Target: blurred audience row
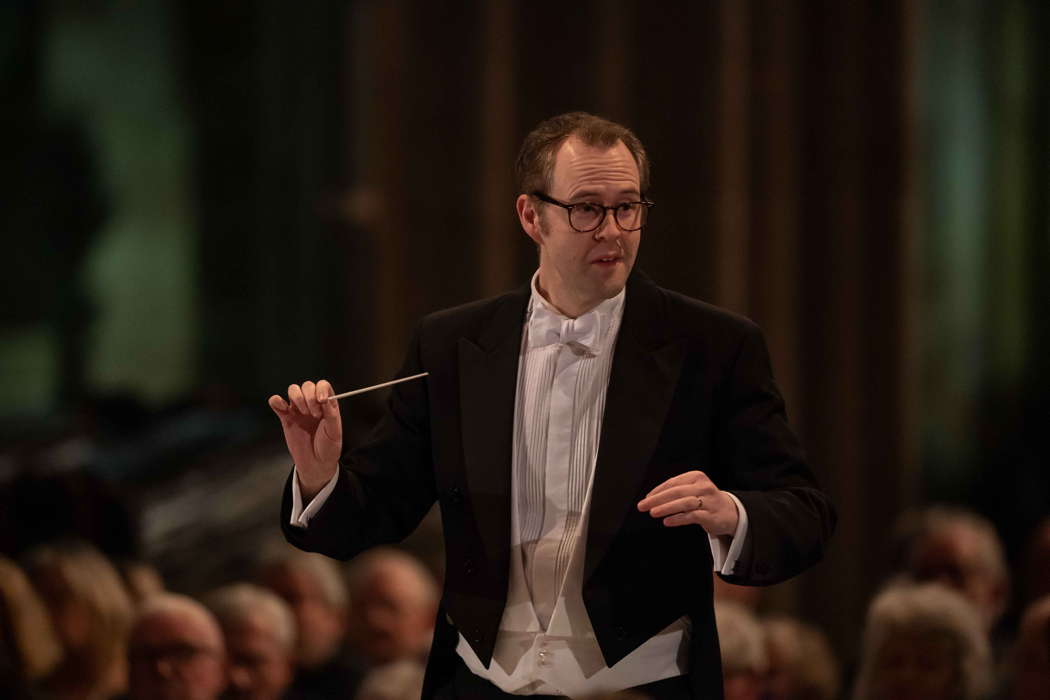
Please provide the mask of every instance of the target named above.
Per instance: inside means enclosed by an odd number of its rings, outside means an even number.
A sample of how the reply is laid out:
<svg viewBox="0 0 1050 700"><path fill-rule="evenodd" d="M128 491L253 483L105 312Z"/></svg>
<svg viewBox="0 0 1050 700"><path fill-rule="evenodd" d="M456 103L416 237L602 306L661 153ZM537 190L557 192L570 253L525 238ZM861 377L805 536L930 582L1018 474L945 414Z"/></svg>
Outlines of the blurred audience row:
<svg viewBox="0 0 1050 700"><path fill-rule="evenodd" d="M314 700L332 698L392 700L419 696L437 605L438 588L430 572L412 556L395 549L378 549L356 558L344 572L334 560L289 549L265 557L246 581L226 585L196 598L164 591L159 579L139 572L124 576L94 548L80 542L38 547L26 559L24 568L0 558L0 651L0 698L55 699L207 700L220 697L250 700Z"/></svg>
<svg viewBox="0 0 1050 700"><path fill-rule="evenodd" d="M960 700L1050 700L1050 517L1043 522L1031 540L1021 588L1023 597L1019 623L1003 624L1011 583L1002 545L991 522L965 509L937 506L905 515L897 522L897 571L872 599L859 641L859 658L844 666L820 630L796 619L758 615L760 589L738 587L716 582L716 615L724 669L727 700Z"/></svg>
<svg viewBox="0 0 1050 700"><path fill-rule="evenodd" d="M118 568L88 544L67 542L38 547L17 563L0 557L0 698L209 700L215 698L308 700L326 698L397 700L419 697L438 601L438 584L425 566L402 550L377 548L345 565L286 547L260 557L256 568L239 581L193 597L165 591L159 576L145 565ZM1050 519L1036 532L1025 577L1023 612L1015 625L1001 624L1011 587L1002 547L991 524L969 511L936 507L902 518L899 527L899 571L871 601L855 659L840 658L818 628L791 617L761 614L755 590L718 585L716 611L728 700L978 700L984 698L1027 700L1050 697Z"/></svg>

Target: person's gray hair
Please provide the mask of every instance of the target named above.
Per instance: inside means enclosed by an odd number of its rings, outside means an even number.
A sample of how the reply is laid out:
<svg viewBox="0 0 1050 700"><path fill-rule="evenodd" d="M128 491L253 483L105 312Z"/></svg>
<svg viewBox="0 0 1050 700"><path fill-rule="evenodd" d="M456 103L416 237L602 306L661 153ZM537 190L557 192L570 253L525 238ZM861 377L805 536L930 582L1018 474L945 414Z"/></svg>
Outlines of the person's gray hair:
<svg viewBox="0 0 1050 700"><path fill-rule="evenodd" d="M274 569L292 570L305 572L315 580L328 604L333 608L346 609L349 603L347 585L339 566L334 560L323 555L282 548L281 550L268 553L260 560L258 568L261 576Z"/></svg>
<svg viewBox="0 0 1050 700"><path fill-rule="evenodd" d="M937 583L918 584L898 582L890 585L877 595L870 605L863 637L860 670L854 687L853 700L868 700L877 671L875 662L882 648L893 635L903 631L945 634L955 641L958 654L956 669L960 684L956 697L962 700L974 700L981 697L991 686L991 658L989 644L979 613L970 602L954 590Z"/></svg>
<svg viewBox="0 0 1050 700"><path fill-rule="evenodd" d="M764 673L768 667L768 658L763 629L755 616L748 610L739 604L728 601L715 601L715 616L723 669L727 673Z"/></svg>
<svg viewBox="0 0 1050 700"><path fill-rule="evenodd" d="M222 587L208 594L204 601L223 628L232 627L250 620L260 621L268 630L281 647L290 654L294 653L296 642L296 624L294 616L287 604L276 594L257 585L246 583L238 583Z"/></svg>
<svg viewBox="0 0 1050 700"><path fill-rule="evenodd" d="M184 595L165 592L152 595L145 599L137 612L132 629L132 641L134 641L135 630L143 623L156 617L169 615L194 620L214 635L219 645L218 651L222 650L224 646L223 635L218 620L205 605L191 597Z"/></svg>
<svg viewBox="0 0 1050 700"><path fill-rule="evenodd" d="M411 574L416 583L420 605L431 605L436 603L439 597L439 592L433 575L416 557L400 549L385 546L371 549L355 557L349 562L346 572L351 601L355 595L359 595L363 587L367 585L372 573L384 565L394 565Z"/></svg>

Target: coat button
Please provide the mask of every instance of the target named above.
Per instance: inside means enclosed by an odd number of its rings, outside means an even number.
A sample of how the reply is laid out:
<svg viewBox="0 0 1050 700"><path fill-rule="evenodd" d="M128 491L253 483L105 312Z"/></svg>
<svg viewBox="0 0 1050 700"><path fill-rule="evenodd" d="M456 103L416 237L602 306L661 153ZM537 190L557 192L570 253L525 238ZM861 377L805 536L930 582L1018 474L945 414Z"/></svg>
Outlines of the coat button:
<svg viewBox="0 0 1050 700"><path fill-rule="evenodd" d="M464 569L465 573L469 575L473 575L476 571L476 569L473 560L467 558L464 562Z"/></svg>
<svg viewBox="0 0 1050 700"><path fill-rule="evenodd" d="M614 630L614 634L617 639L621 641L627 639L627 632L625 628L621 626L617 626Z"/></svg>
<svg viewBox="0 0 1050 700"><path fill-rule="evenodd" d="M448 496L450 504L460 506L463 502L463 493L461 489L457 486L458 487L452 487L449 491Z"/></svg>

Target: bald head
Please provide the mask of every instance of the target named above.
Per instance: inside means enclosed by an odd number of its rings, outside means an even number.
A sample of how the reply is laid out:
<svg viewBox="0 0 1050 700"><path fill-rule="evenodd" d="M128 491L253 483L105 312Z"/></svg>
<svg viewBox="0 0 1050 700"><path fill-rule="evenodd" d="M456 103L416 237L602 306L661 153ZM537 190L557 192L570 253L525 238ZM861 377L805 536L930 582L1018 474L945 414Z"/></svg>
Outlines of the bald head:
<svg viewBox="0 0 1050 700"><path fill-rule="evenodd" d="M219 696L226 684L225 659L223 636L216 620L206 608L192 598L171 594L161 594L147 599L135 620L129 641L129 697L133 700L152 698L163 700L210 700Z"/></svg>

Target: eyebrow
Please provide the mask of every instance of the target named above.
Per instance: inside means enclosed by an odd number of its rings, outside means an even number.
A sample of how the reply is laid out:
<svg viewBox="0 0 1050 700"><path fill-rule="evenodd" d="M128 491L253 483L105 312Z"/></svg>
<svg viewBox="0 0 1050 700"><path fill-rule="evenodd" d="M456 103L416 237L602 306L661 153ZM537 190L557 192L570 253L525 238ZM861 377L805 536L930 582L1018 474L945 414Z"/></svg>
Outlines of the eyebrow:
<svg viewBox="0 0 1050 700"><path fill-rule="evenodd" d="M600 195L596 190L583 190L572 195L569 199L572 200L583 198L598 198ZM619 191L619 195L635 196L640 197L641 193L635 189L625 189Z"/></svg>

